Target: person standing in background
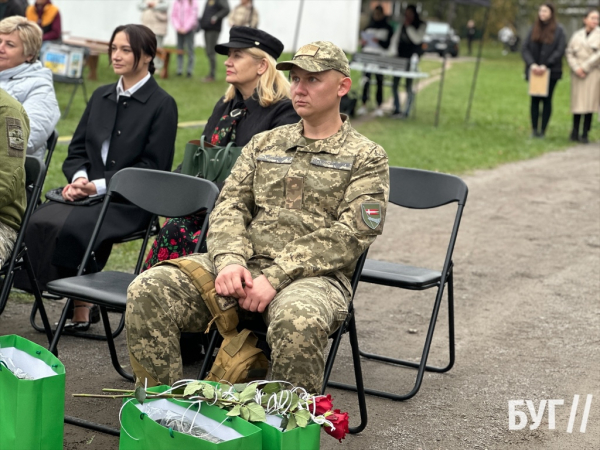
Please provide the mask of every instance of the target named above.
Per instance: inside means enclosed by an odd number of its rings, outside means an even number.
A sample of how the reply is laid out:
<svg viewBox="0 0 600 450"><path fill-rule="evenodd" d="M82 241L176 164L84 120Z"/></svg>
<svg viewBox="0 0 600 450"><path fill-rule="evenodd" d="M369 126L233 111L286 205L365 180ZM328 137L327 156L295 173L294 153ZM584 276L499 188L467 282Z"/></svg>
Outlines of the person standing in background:
<svg viewBox="0 0 600 450"><path fill-rule="evenodd" d="M571 133L570 140L585 143L589 142L588 134L591 128L592 114L600 108L600 31L598 27L600 16L598 10L590 10L583 19L584 27L573 34L566 51L566 57L571 70L571 111L573 115L573 128ZM582 134L579 136L580 123L583 115L584 120Z"/></svg>
<svg viewBox="0 0 600 450"><path fill-rule="evenodd" d="M389 48L391 39L394 32L393 27L390 25L381 5L377 5L374 9L369 23L361 34L362 52L381 55ZM377 86L376 96L377 106L375 113L375 117L383 117L383 112L381 106L383 102L383 74L375 74ZM371 73L364 73L365 80L363 88L362 102L363 104L357 111L357 115L363 115L367 113L367 104L369 97Z"/></svg>
<svg viewBox="0 0 600 450"><path fill-rule="evenodd" d="M539 7L538 15L523 45L522 56L525 62L525 76L528 82L530 69L534 75L543 75L546 71L550 71L550 79L547 97L531 96L531 104L530 111L533 137L544 137L552 112L552 98L555 86L562 77L562 60L566 47L566 38L565 33L561 25L556 22L555 9L552 3L546 2ZM538 127L540 106L543 102L541 129Z"/></svg>
<svg viewBox="0 0 600 450"><path fill-rule="evenodd" d="M473 20L469 20L467 24L467 33L468 51L468 55L471 56L472 52L472 43L475 38L476 33L475 24Z"/></svg>
<svg viewBox="0 0 600 450"><path fill-rule="evenodd" d="M230 10L227 0L207 0L204 11L200 20L200 28L204 30L205 44L205 50L209 61L210 69L209 75L202 80L204 82L211 82L215 80L216 60L216 54L215 49L221 30L223 18L227 16Z"/></svg>
<svg viewBox="0 0 600 450"><path fill-rule="evenodd" d="M421 56L422 51L421 47L427 26L426 22L421 20L415 5L410 4L406 8L404 22L399 31L397 54L398 58L405 58L407 61L406 71L410 69L410 60L413 55ZM393 80L394 110L391 117L399 119L408 117L414 96L412 86L413 78L406 78L406 88L407 92L406 107L404 112L402 112L398 90L401 78L395 76Z"/></svg>
<svg viewBox="0 0 600 450"><path fill-rule="evenodd" d="M61 19L59 9L51 3L51 0L35 0L35 4L29 6L26 11L26 18L38 24L43 32L43 41L60 41L62 38Z"/></svg>
<svg viewBox="0 0 600 450"><path fill-rule="evenodd" d="M142 12L141 23L151 29L155 34L157 41L157 47L162 49L163 45L164 37L166 35L168 26L168 4L166 0L141 0L138 7ZM154 61L154 63L156 70L161 70L163 66L163 62L161 58L157 56Z"/></svg>
<svg viewBox="0 0 600 450"><path fill-rule="evenodd" d="M0 20L1 20L7 17L15 16L25 16L26 4L25 6L18 0L0 0Z"/></svg>
<svg viewBox="0 0 600 450"><path fill-rule="evenodd" d="M253 4L253 0L241 0L240 4L234 8L231 12L228 17L228 22L230 27L237 26L246 26L252 28L258 28L259 20L259 15L256 9Z"/></svg>
<svg viewBox="0 0 600 450"><path fill-rule="evenodd" d="M171 17L173 26L177 32L177 48L180 50L186 50L188 56L187 77L192 77L195 59L194 39L197 26L197 20L199 8L198 0L176 0L173 4L172 13ZM184 55L179 54L177 58L177 76L181 76L183 72L183 63Z"/></svg>

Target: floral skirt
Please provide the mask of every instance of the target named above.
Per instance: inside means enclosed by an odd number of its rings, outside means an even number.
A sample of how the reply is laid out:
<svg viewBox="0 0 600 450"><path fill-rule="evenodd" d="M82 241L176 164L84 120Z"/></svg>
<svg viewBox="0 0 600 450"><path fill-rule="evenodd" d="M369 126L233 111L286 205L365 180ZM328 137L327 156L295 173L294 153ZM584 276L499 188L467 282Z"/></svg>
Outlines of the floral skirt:
<svg viewBox="0 0 600 450"><path fill-rule="evenodd" d="M182 218L167 219L163 225L147 256L142 269L144 271L150 268L158 262L169 259L175 259L193 253L201 233L201 228L204 221L205 213L200 213Z"/></svg>

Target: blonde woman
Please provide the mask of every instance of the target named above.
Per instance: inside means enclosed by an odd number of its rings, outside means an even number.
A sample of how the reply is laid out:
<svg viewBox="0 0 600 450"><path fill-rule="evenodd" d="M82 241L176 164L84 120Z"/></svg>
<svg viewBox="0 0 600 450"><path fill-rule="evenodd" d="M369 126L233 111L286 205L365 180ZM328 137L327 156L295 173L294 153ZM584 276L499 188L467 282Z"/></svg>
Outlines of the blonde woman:
<svg viewBox="0 0 600 450"><path fill-rule="evenodd" d="M571 71L571 110L573 114L573 127L570 140L585 143L589 143L588 135L591 127L592 115L600 108L600 28L598 27L600 15L598 10L589 10L583 20L585 27L574 33L567 48L566 55ZM583 117L583 127L581 136L579 132L582 115Z"/></svg>
<svg viewBox="0 0 600 450"><path fill-rule="evenodd" d="M237 146L245 146L254 135L283 125L295 123L300 119L293 108L289 93L290 85L284 75L276 69L276 60L283 50L283 45L278 39L263 31L247 27L232 27L230 31L230 42L215 46L216 53L229 56L225 62L226 70L226 80L230 85L225 94L216 104L204 130L205 139L215 145L225 146L232 141ZM148 269L159 261L176 258L193 252L202 225L203 217L197 215L179 219L170 219L165 222L147 257L144 268Z"/></svg>
<svg viewBox="0 0 600 450"><path fill-rule="evenodd" d="M53 131L60 118L60 112L53 85L52 71L43 67L37 58L42 44L42 31L36 23L20 16L12 16L0 21L0 87L21 103L29 116L31 132L27 145L27 154L35 156L42 160L46 147L46 142Z"/></svg>

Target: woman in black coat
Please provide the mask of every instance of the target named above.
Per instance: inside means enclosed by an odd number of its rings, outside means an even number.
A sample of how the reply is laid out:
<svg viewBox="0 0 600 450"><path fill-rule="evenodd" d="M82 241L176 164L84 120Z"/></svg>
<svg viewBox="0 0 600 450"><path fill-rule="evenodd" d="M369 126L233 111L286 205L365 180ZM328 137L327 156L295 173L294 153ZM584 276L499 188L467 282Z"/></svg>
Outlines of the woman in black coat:
<svg viewBox="0 0 600 450"><path fill-rule="evenodd" d="M110 41L109 56L115 73L121 76L117 83L98 88L91 97L73 137L63 168L68 183L61 193L66 203L48 202L36 210L26 231L26 242L41 289L51 280L75 275L83 256L102 206L101 202L88 206L71 205L69 202L102 196L105 192L112 176L122 168L137 167L160 170L169 170L172 163L177 126L177 107L173 98L158 86L152 75L154 71L153 61L157 47L155 35L144 25L124 25L116 28ZM93 272L101 270L107 261L113 242L145 228L151 216L133 205L111 204L100 234L95 259L86 270ZM86 331L89 327L91 306L84 303L75 302L73 321L64 328L68 331Z"/></svg>
<svg viewBox="0 0 600 450"><path fill-rule="evenodd" d="M557 23L553 4L548 2L541 5L538 12L538 16L522 47L522 55L526 65L525 70L525 76L528 81L530 71L537 75L543 75L546 71L550 71L550 77L548 97L531 96L531 112L532 133L533 137L544 137L552 112L552 97L556 84L562 77L562 60L566 47L566 38L565 33L561 25ZM540 104L543 104L541 128L538 128Z"/></svg>
<svg viewBox="0 0 600 450"><path fill-rule="evenodd" d="M283 125L295 123L300 120L289 97L289 82L276 68L276 60L283 50L283 45L278 39L263 31L247 27L233 26L230 31L230 42L215 46L215 52L229 56L225 62L226 70L226 80L230 85L224 96L216 104L204 130L205 139L212 144L223 146L233 141L237 147L245 146L254 135ZM193 252L195 248L204 218L203 213L184 218L170 219L165 222L145 261L144 270L163 260L177 258Z"/></svg>

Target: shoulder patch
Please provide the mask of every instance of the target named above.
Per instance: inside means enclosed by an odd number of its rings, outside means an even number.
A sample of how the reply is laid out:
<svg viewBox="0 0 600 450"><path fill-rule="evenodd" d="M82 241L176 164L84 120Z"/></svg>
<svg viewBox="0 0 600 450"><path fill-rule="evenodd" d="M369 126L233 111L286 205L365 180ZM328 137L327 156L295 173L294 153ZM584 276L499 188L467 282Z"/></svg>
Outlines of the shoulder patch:
<svg viewBox="0 0 600 450"><path fill-rule="evenodd" d="M7 141L8 155L12 157L23 157L23 153L25 149L26 142L24 141L22 124L20 119L10 117L6 117Z"/></svg>
<svg viewBox="0 0 600 450"><path fill-rule="evenodd" d="M300 48L296 53L294 57L294 58L300 56L307 56L314 57L317 53L319 50L321 48L313 44L307 44Z"/></svg>
<svg viewBox="0 0 600 450"><path fill-rule="evenodd" d="M362 218L364 222L369 228L374 230L380 225L382 217L381 216L381 206L380 202L362 202L361 205L361 212Z"/></svg>
<svg viewBox="0 0 600 450"><path fill-rule="evenodd" d="M265 155L261 155L256 158L257 162L258 161L280 164L291 164L293 160L293 156L287 156Z"/></svg>

